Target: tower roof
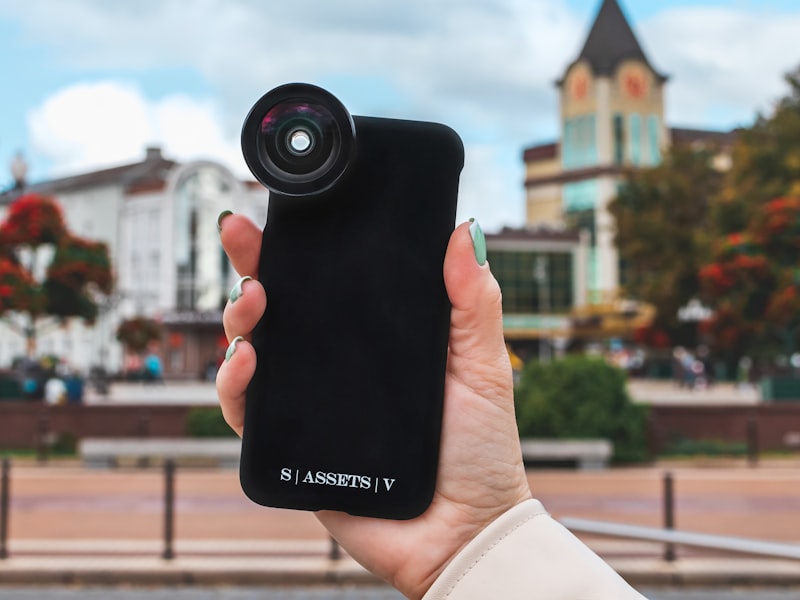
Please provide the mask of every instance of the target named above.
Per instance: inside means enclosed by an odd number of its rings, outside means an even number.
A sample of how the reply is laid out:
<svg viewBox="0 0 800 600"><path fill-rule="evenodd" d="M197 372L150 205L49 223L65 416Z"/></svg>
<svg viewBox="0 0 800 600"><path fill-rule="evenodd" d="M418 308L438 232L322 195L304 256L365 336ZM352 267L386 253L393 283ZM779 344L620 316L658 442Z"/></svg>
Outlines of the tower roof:
<svg viewBox="0 0 800 600"><path fill-rule="evenodd" d="M588 61L596 75L611 75L620 61L627 59L637 59L645 63L660 79L665 80L667 77L657 72L649 62L620 6L616 0L603 0L599 10L578 59Z"/></svg>

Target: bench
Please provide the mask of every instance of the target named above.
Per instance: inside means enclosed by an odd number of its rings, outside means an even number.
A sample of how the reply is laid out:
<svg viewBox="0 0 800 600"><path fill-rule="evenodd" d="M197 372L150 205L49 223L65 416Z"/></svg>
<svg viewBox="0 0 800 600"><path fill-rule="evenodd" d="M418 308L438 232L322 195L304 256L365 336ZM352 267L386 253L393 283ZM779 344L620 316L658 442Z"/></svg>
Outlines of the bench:
<svg viewBox="0 0 800 600"><path fill-rule="evenodd" d="M600 470L606 468L613 453L613 444L609 440L603 439L522 439L521 444L523 461L526 466L575 466L581 470Z"/></svg>
<svg viewBox="0 0 800 600"><path fill-rule="evenodd" d="M168 459L173 459L178 466L235 468L239 465L241 441L236 438L86 438L79 443L79 453L83 464L90 468L108 468L134 466L141 467L162 465Z"/></svg>

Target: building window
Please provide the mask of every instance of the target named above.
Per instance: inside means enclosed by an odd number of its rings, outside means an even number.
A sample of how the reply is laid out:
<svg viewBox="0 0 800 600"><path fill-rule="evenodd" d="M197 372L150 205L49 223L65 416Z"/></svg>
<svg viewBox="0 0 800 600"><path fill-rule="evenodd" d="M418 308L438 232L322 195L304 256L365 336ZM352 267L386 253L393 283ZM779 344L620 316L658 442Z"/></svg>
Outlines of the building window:
<svg viewBox="0 0 800 600"><path fill-rule="evenodd" d="M658 115L649 115L647 120L648 136L650 159L650 164L655 165L659 164L661 162L660 127L660 121Z"/></svg>
<svg viewBox="0 0 800 600"><path fill-rule="evenodd" d="M596 124L594 115L584 115L565 120L564 125L562 153L562 161L564 168L578 168L597 164Z"/></svg>
<svg viewBox="0 0 800 600"><path fill-rule="evenodd" d="M641 164L641 139L642 135L641 128L641 117L637 114L631 114L629 118L630 120L630 134L629 143L631 164L636 165Z"/></svg>
<svg viewBox="0 0 800 600"><path fill-rule="evenodd" d="M563 205L566 212L579 211L594 208L599 196L599 188L597 179L591 179L565 184L562 189L563 199Z"/></svg>
<svg viewBox="0 0 800 600"><path fill-rule="evenodd" d="M565 219L567 226L571 229L579 231L584 230L589 231L590 239L589 245L593 248L596 244L596 236L595 211L592 207L588 209L568 211L565 215Z"/></svg>
<svg viewBox="0 0 800 600"><path fill-rule="evenodd" d="M493 250L489 249L488 260L492 267L492 271L499 283L503 294L503 310L505 314L521 314L542 313L553 314L569 312L573 305L573 264L571 252L542 252ZM537 277L537 264L544 266L544 277ZM544 281L547 289L542 289L540 281Z"/></svg>
<svg viewBox="0 0 800 600"><path fill-rule="evenodd" d="M624 126L624 119L622 114L615 114L613 118L613 149L614 163L621 166L624 162L625 156L625 148L624 143L625 137Z"/></svg>

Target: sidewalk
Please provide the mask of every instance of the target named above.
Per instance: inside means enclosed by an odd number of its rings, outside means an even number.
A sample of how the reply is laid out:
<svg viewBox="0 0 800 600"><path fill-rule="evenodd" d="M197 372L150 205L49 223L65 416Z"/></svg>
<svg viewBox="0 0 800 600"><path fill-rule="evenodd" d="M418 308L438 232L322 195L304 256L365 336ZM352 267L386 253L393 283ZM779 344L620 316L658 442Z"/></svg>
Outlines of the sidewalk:
<svg viewBox="0 0 800 600"><path fill-rule="evenodd" d="M0 561L0 585L134 585L151 586L174 585L377 585L383 583L346 555L335 561L328 557L329 546L319 544L300 547L293 540L269 542L268 546L247 544L232 540L175 544L176 558L169 560L162 559L157 544L133 542L123 555L116 555L112 548L94 541L74 540L67 542L44 541L43 554L38 554L35 545L15 543L19 555ZM590 547L605 558L610 565L634 586L746 586L779 587L800 586L800 566L797 562L754 558L690 556L668 563L653 555L639 558L613 556L619 552L627 555L637 544L605 540L590 540ZM645 550L645 555L657 550L655 546ZM51 554L56 546L63 554ZM143 555L130 554L131 551L147 553Z"/></svg>
<svg viewBox="0 0 800 600"><path fill-rule="evenodd" d="M125 382L116 382L112 384L108 395L103 396L96 393L91 387L86 387L85 404L159 404L163 405L176 404L216 405L218 401L214 383L194 381L169 381L163 384L149 384ZM673 404L718 405L722 404L751 405L761 402L760 390L756 387L740 388L732 383L719 383L704 389L690 389L677 387L674 382L667 380L643 379L629 379L628 386L629 394L637 401L649 404L664 405Z"/></svg>
<svg viewBox="0 0 800 600"><path fill-rule="evenodd" d="M368 586L382 583L343 553L341 560L330 559L331 543L324 530L309 512L259 508L242 497L233 471L181 471L177 481L177 524L173 560L163 560L161 481L159 471L92 471L74 467L27 467L15 468L12 483L10 558L0 561L0 585L137 585L141 586L210 585L345 585ZM673 469L678 493L678 528L720 533L791 542L797 541L800 505L794 491L800 483L800 472L793 466L749 468L692 468L677 466ZM679 546L677 562L663 562L663 544L581 535L582 540L634 586L748 586L779 587L800 586L800 562L706 552ZM595 471L530 471L531 486L556 517L577 516L658 526L660 468Z"/></svg>
<svg viewBox="0 0 800 600"><path fill-rule="evenodd" d="M762 402L759 387L751 386L743 388L731 383L717 383L710 387L702 389L695 389L681 388L671 381L667 380L641 379L628 379L628 390L632 398L638 402L655 405L671 405L676 404L705 406L712 405L754 405Z"/></svg>

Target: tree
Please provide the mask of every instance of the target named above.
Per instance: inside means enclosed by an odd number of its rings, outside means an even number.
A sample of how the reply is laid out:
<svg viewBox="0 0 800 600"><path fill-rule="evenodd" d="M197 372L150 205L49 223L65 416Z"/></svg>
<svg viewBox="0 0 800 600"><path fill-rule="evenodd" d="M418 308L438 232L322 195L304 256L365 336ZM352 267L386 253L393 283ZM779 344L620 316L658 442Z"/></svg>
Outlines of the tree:
<svg viewBox="0 0 800 600"><path fill-rule="evenodd" d="M708 145L701 148L675 145L671 148L660 165L652 168L630 171L616 198L608 206L616 221L616 244L623 263L623 290L627 295L655 307L652 329L660 334L652 337L665 337L673 344L696 345L694 325L681 322L678 317L678 310L700 294L699 268L708 261L710 245L711 206L721 187L722 175L712 164L719 149Z"/></svg>
<svg viewBox="0 0 800 600"><path fill-rule="evenodd" d="M775 111L768 117L759 115L752 127L739 130L732 154L732 166L725 179L724 186L714 209L714 220L722 236L743 231L766 202L787 195L800 196L800 66L785 77L791 92L776 103Z"/></svg>
<svg viewBox="0 0 800 600"><path fill-rule="evenodd" d="M49 325L62 323L75 316L91 324L98 314L98 295L110 293L113 285L109 254L106 244L88 240L72 235L66 227L61 209L55 200L35 194L25 194L11 204L5 219L0 225L0 315L10 328L25 336L29 358L35 354L37 332Z"/></svg>
<svg viewBox="0 0 800 600"><path fill-rule="evenodd" d="M728 234L716 242L713 261L702 268L700 274L706 300L715 306L715 315L707 326L717 351L734 359L745 354L767 358L780 353L791 354L796 350L800 328L800 220L800 196L778 198L765 203L751 218L744 231Z"/></svg>
<svg viewBox="0 0 800 600"><path fill-rule="evenodd" d="M565 438L604 438L614 443L614 460L626 462L642 460L647 456L646 438L647 406L633 403L627 391L625 372L600 358L581 356L570 356L551 363L529 362L523 371L520 382L515 388L515 405L520 435L524 437Z"/></svg>
<svg viewBox="0 0 800 600"><path fill-rule="evenodd" d="M128 351L136 353L144 351L152 341L156 341L160 339L162 334L162 330L161 326L157 321L143 317L135 317L122 321L118 327L116 337L125 347Z"/></svg>
<svg viewBox="0 0 800 600"><path fill-rule="evenodd" d="M800 302L797 295L800 282L800 147L800 67L786 76L790 93L777 102L773 113L769 117L759 116L752 127L740 131L732 155L732 164L713 212L714 228L717 234L710 259L700 272L706 301L714 307L716 313L707 328L718 351L733 361L746 354L768 359L778 354L791 354L797 349L800 324Z"/></svg>

